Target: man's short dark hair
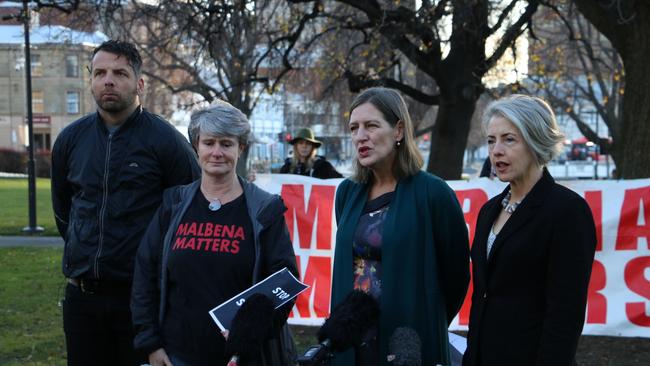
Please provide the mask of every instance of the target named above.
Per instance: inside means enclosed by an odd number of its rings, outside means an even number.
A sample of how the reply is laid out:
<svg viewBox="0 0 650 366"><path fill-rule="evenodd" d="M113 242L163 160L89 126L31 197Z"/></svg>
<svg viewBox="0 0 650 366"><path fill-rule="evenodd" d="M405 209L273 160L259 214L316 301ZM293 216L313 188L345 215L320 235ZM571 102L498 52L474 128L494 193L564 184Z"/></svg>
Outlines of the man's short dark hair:
<svg viewBox="0 0 650 366"><path fill-rule="evenodd" d="M92 59L100 51L112 53L120 56L124 56L134 71L135 75L139 76L141 71L142 61L141 57L135 46L131 43L123 41L115 40L109 40L104 42L93 50Z"/></svg>

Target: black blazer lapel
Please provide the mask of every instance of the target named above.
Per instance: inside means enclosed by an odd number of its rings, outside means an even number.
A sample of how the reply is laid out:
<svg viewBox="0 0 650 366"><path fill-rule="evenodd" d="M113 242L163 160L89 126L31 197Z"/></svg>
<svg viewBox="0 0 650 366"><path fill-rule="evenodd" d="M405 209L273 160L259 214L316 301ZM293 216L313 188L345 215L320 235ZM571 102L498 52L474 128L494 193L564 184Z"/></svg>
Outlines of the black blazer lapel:
<svg viewBox="0 0 650 366"><path fill-rule="evenodd" d="M544 168L542 177L534 186L505 224L497 236L491 250L488 260L488 268L498 254L499 249L504 245L508 238L515 233L534 217L539 207L543 205L547 192L553 186L554 181L548 172L546 168ZM501 208L500 200L499 202L499 208ZM491 221L493 223L497 216Z"/></svg>
<svg viewBox="0 0 650 366"><path fill-rule="evenodd" d="M472 260L479 275L474 277L483 278L487 278L487 241L493 224L501 210L501 201L508 189L507 187L502 193L486 204L477 223L476 230L474 237L472 251L473 253Z"/></svg>

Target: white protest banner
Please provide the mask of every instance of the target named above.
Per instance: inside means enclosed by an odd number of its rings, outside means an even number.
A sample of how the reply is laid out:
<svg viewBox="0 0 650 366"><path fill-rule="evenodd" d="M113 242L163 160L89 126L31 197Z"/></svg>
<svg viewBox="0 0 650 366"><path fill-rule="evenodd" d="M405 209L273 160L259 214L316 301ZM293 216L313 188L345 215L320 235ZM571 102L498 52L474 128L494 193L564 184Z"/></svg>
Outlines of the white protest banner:
<svg viewBox="0 0 650 366"><path fill-rule="evenodd" d="M583 196L591 208L596 225L598 242L589 291L586 321L583 334L600 335L650 337L650 178L641 180L607 181L584 180L559 182ZM255 183L269 192L281 194L288 209L285 215L294 246L302 281L312 287L299 296L289 321L293 324L320 325L329 312L331 288L331 274L336 225L334 217L334 200L336 187L343 179L322 180L292 175L265 175L259 174ZM479 209L486 201L503 190L506 184L482 178L468 181L449 181L448 183L455 191L463 209L471 241ZM466 301L449 329L466 329L469 314L471 286Z"/></svg>

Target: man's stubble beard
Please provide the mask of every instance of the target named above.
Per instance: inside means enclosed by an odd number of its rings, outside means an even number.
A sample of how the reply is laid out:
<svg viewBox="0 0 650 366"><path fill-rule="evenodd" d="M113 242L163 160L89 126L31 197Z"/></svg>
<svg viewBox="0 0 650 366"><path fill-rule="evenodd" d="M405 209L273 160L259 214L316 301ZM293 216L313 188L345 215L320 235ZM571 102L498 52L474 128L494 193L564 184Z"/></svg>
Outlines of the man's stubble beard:
<svg viewBox="0 0 650 366"><path fill-rule="evenodd" d="M135 103L137 96L137 91L131 91L126 94L122 96L120 96L118 100L114 101L110 101L102 102L93 92L93 97L98 107L99 108L109 113L114 113L116 114L124 111L128 109Z"/></svg>

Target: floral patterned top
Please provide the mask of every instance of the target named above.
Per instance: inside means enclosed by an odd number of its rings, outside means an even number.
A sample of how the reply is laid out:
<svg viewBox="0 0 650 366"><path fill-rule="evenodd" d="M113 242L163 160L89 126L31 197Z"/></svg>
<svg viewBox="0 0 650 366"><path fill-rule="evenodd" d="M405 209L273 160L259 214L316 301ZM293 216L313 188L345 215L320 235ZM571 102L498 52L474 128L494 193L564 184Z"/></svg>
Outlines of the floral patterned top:
<svg viewBox="0 0 650 366"><path fill-rule="evenodd" d="M381 249L383 228L383 224L389 207L395 192L389 192L367 202L358 223L353 242L354 288L368 293L376 299L379 299L381 294Z"/></svg>

